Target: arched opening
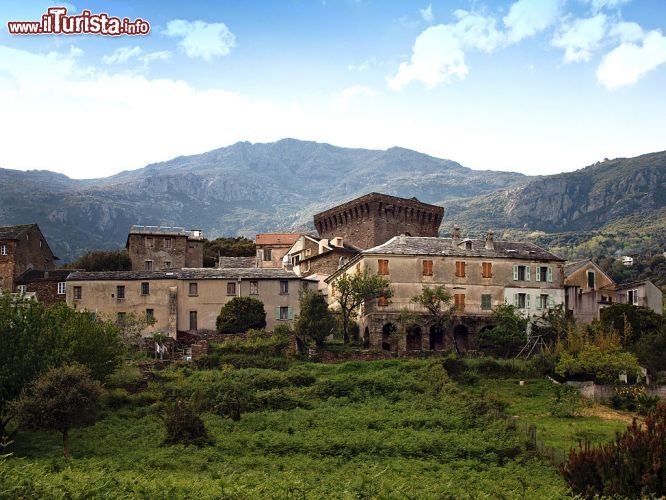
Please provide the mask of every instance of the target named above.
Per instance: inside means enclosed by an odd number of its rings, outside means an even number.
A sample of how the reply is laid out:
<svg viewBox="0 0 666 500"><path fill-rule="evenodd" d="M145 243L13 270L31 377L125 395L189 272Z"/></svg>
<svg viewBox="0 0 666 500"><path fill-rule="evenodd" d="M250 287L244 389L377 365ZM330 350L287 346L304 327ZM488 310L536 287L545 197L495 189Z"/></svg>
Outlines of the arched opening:
<svg viewBox="0 0 666 500"><path fill-rule="evenodd" d="M469 332L468 327L462 324L457 324L453 330L454 340L459 350L467 350L469 347Z"/></svg>
<svg viewBox="0 0 666 500"><path fill-rule="evenodd" d="M391 336L396 330L395 326L391 323L388 323L383 326L382 331L382 350L392 351L392 347Z"/></svg>
<svg viewBox="0 0 666 500"><path fill-rule="evenodd" d="M366 326L363 333L363 348L365 349L369 348L370 344L370 337L369 328Z"/></svg>
<svg viewBox="0 0 666 500"><path fill-rule="evenodd" d="M407 328L406 337L406 349L409 351L414 351L421 350L422 342L422 335L421 328L418 326L414 325Z"/></svg>
<svg viewBox="0 0 666 500"><path fill-rule="evenodd" d="M444 332L442 328L438 326L431 326L429 334L429 344L430 350L444 350Z"/></svg>

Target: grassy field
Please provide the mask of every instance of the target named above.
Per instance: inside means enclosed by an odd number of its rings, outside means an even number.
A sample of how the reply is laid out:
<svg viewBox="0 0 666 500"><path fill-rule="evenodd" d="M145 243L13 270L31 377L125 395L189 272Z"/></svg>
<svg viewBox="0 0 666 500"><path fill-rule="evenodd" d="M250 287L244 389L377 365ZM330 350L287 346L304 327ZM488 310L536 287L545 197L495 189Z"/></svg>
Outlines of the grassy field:
<svg viewBox="0 0 666 500"><path fill-rule="evenodd" d="M0 464L0 497L78 498L82 497L257 498L558 498L567 496L567 488L556 469L527 448L524 434L507 430L505 421L495 419L499 409L534 422L553 445L563 446L581 436L605 441L625 425L586 417L563 419L547 416L547 405L553 391L546 382L534 379L519 389L515 380L485 376L472 385L458 384L450 380L440 361L400 361L352 362L330 365L255 358L262 368L253 367L252 358L227 359L219 368L198 370L179 366L160 372L145 391L131 396L118 389L111 393L101 419L95 426L71 433L72 460L63 460L59 435L42 432L19 432L12 447L13 456ZM164 426L158 414L159 399L197 399L203 407L205 424L215 444L202 447L164 444ZM253 396L239 422L225 417L218 397L231 382L246 386Z"/></svg>

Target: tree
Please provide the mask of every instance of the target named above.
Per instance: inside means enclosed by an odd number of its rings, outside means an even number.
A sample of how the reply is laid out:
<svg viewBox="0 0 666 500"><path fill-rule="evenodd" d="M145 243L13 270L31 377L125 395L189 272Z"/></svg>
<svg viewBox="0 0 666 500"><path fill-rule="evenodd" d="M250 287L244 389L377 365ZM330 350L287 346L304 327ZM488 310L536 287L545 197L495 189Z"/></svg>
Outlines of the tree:
<svg viewBox="0 0 666 500"><path fill-rule="evenodd" d="M540 335L547 344L557 341L566 336L567 331L569 324L573 321L566 317L566 313L562 304L558 304L553 308L549 308L545 311L532 323L532 335Z"/></svg>
<svg viewBox="0 0 666 500"><path fill-rule="evenodd" d="M88 426L94 424L97 418L101 389L99 382L93 380L89 369L80 365L65 365L58 368L51 369L39 378L28 391L24 392L19 400L14 403L13 410L24 428L31 429L44 429L62 432L64 457L69 457L69 432L71 428Z"/></svg>
<svg viewBox="0 0 666 500"><path fill-rule="evenodd" d="M139 314L130 312L117 320L116 324L120 332L121 340L124 347L128 349L137 347L140 343L144 331L148 326L152 326L156 321L154 317L148 317L145 313Z"/></svg>
<svg viewBox="0 0 666 500"><path fill-rule="evenodd" d="M297 335L302 338L308 338L314 341L317 346L322 346L327 336L330 335L335 326L335 318L329 309L324 296L305 288L300 291L300 313L296 320L295 329Z"/></svg>
<svg viewBox="0 0 666 500"><path fill-rule="evenodd" d="M249 297L234 297L221 308L221 312L217 319L217 330L221 333L243 333L251 329L263 329L266 325L266 315L263 304L260 300Z"/></svg>
<svg viewBox="0 0 666 500"><path fill-rule="evenodd" d="M163 410L160 416L164 422L166 435L165 442L169 444L174 444L178 443L187 444L193 444L200 446L212 443L203 421L196 410L189 404L181 400L163 404Z"/></svg>
<svg viewBox="0 0 666 500"><path fill-rule="evenodd" d="M255 242L244 237L221 237L214 240L206 240L204 243L204 267L217 267L218 256L241 257L250 257L256 254Z"/></svg>
<svg viewBox="0 0 666 500"><path fill-rule="evenodd" d="M631 332L631 335L624 335L623 342L625 346L635 343L645 334L660 331L664 326L664 320L661 315L648 308L635 306L628 304L614 304L601 310L601 324L607 329L611 328L619 332Z"/></svg>
<svg viewBox="0 0 666 500"><path fill-rule="evenodd" d="M131 262L126 249L120 250L97 250L89 251L78 259L64 266L70 269L82 269L89 272L112 271L127 271L131 270Z"/></svg>
<svg viewBox="0 0 666 500"><path fill-rule="evenodd" d="M0 438L12 417L8 411L10 402L18 397L22 390L49 368L69 363L78 363L87 366L92 372L94 378L101 380L114 371L121 361L122 347L117 327L107 322L100 322L91 314L74 310L63 303L48 307L34 301L22 299L12 299L9 295L0 297Z"/></svg>
<svg viewBox="0 0 666 500"><path fill-rule="evenodd" d="M335 289L335 295L342 314L344 343L348 345L350 338L349 332L352 319L356 317L359 307L366 301L382 297L389 299L393 296L393 292L390 286L390 281L383 276L370 274L366 268L361 272L357 272L353 274L344 274L337 279L334 283Z"/></svg>
<svg viewBox="0 0 666 500"><path fill-rule="evenodd" d="M407 310L402 310L397 320L403 327L406 330L415 326L428 328L444 332L449 331L456 354L461 354L458 345L456 335L449 327L452 315L455 309L451 304L451 295L447 292L445 287L440 285L434 288L424 287L421 293L414 296L410 299L412 303L419 305L424 309L425 314L413 313Z"/></svg>
<svg viewBox="0 0 666 500"><path fill-rule="evenodd" d="M494 325L492 328L487 328L480 331L477 337L481 349L499 356L508 357L517 353L525 344L527 340L526 331L528 320L521 315L516 307L510 304L501 304L494 308L491 320Z"/></svg>

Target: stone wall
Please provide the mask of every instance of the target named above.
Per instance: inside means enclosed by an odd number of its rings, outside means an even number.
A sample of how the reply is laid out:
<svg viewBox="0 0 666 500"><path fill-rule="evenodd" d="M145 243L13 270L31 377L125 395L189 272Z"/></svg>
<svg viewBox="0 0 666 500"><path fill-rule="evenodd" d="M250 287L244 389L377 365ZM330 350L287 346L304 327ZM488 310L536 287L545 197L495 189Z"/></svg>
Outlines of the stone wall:
<svg viewBox="0 0 666 500"><path fill-rule="evenodd" d="M583 382L581 383L573 383L571 384L579 387L582 396L583 398L595 401L605 401L611 399L616 393L616 389L622 387L628 387L625 385L601 385L590 382ZM666 399L666 386L648 386L646 389L647 394L651 396L656 396L662 399Z"/></svg>
<svg viewBox="0 0 666 500"><path fill-rule="evenodd" d="M180 235L140 234L130 234L128 251L132 266L132 270L145 270L145 261L153 261L153 270L157 271L169 268L203 267L203 241L191 240L186 236ZM152 238L152 247L147 246L147 238ZM166 239L171 241L170 248L166 243ZM171 262L168 267L166 262Z"/></svg>

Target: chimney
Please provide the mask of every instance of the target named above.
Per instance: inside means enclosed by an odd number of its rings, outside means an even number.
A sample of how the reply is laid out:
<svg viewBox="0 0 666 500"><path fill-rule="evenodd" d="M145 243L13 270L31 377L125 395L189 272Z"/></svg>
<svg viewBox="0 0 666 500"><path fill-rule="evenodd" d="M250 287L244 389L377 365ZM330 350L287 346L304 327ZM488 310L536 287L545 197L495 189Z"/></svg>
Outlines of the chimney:
<svg viewBox="0 0 666 500"><path fill-rule="evenodd" d="M334 238L330 240L330 245L335 247L342 248L343 246L343 238L341 237L334 237Z"/></svg>
<svg viewBox="0 0 666 500"><path fill-rule="evenodd" d="M406 243L406 235L404 234L400 234L399 237L398 243L401 245L405 245Z"/></svg>
<svg viewBox="0 0 666 500"><path fill-rule="evenodd" d="M486 238L485 245L485 249L488 250L494 250L494 235L493 231L488 231Z"/></svg>
<svg viewBox="0 0 666 500"><path fill-rule="evenodd" d="M455 246L459 244L460 240L460 229L458 225L454 224L452 232L452 244Z"/></svg>

